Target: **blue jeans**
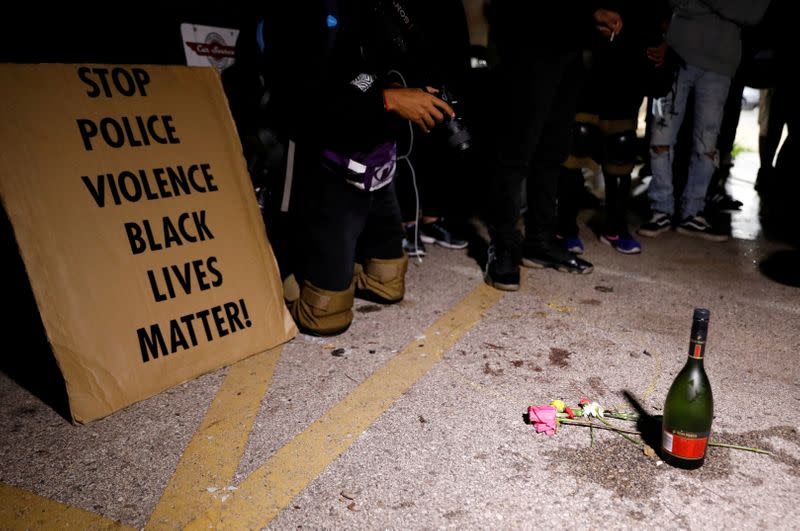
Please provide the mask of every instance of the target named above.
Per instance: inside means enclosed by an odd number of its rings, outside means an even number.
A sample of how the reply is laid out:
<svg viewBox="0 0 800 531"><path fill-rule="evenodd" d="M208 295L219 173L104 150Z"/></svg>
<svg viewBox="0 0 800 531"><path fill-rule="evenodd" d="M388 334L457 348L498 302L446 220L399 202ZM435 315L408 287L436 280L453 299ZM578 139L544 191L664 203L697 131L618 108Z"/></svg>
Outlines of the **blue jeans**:
<svg viewBox="0 0 800 531"><path fill-rule="evenodd" d="M718 163L717 140L723 115L723 110L731 81L730 77L689 65L680 69L672 91L664 97L653 101L654 120L651 138L651 167L653 175L648 191L651 209L672 215L674 211L673 180L672 168L675 143L685 115L689 95L694 89L694 116L692 142L692 151L688 173L688 180L681 199L681 213L683 218L694 216L704 209L706 192L711 178ZM659 153L655 150L660 146L668 146L670 150Z"/></svg>

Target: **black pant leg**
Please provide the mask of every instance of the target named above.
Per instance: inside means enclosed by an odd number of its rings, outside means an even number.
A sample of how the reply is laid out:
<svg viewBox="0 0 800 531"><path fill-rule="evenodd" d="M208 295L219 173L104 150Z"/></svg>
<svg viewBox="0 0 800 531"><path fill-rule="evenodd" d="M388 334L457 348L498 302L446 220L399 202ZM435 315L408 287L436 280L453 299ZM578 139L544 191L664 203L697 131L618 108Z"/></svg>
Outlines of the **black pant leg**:
<svg viewBox="0 0 800 531"><path fill-rule="evenodd" d="M357 259L362 260L370 258L385 259L395 259L403 256L403 250L402 246L403 232L401 228L401 214L395 190L395 183L393 182L385 187L371 193L369 211L363 230L359 238L357 248Z"/></svg>
<svg viewBox="0 0 800 531"><path fill-rule="evenodd" d="M517 56L513 50L507 50L504 58L501 52L501 61L496 68L494 85L498 92L494 95L495 109L494 116L495 150L491 189L490 226L495 244L514 246L517 237L515 227L521 209L521 185L531 172L531 160L540 155L542 132L553 114L554 104L562 87L562 79L568 57L578 61L578 54L563 56L543 52ZM564 141L568 141L569 131L573 116L564 116L564 126L567 131ZM561 146L560 152L565 156L558 161L558 165L566 158L567 146ZM554 206L548 208L549 215L554 216L556 211ZM547 199L555 201L554 189Z"/></svg>
<svg viewBox="0 0 800 531"><path fill-rule="evenodd" d="M569 152L572 129L581 84L582 68L582 57L576 52L555 57L557 62L552 73L556 83L547 107L546 118L538 136L530 166L527 189L528 209L526 220L526 245L536 246L552 240L555 235L557 220L557 192L561 166Z"/></svg>
<svg viewBox="0 0 800 531"><path fill-rule="evenodd" d="M299 268L302 278L323 289L334 291L342 291L348 288L352 283L357 241L363 230L370 210L371 199L370 192L360 190L345 181L344 177L331 171L324 167L318 166L315 174L303 182L308 183L302 209L298 216L303 225L304 240L301 244L302 248L302 263ZM397 214L397 225L399 231L399 208Z"/></svg>

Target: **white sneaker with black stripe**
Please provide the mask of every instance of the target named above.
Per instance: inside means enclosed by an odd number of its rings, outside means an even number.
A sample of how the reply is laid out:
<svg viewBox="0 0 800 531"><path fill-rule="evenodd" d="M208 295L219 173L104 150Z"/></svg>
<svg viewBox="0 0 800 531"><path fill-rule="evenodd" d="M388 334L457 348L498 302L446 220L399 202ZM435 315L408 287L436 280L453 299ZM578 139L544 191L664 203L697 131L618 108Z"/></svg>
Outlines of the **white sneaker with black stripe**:
<svg viewBox="0 0 800 531"><path fill-rule="evenodd" d="M698 214L684 219L676 228L676 232L687 235L704 239L709 241L718 242L724 242L730 239L728 235L717 231L711 226L703 216Z"/></svg>

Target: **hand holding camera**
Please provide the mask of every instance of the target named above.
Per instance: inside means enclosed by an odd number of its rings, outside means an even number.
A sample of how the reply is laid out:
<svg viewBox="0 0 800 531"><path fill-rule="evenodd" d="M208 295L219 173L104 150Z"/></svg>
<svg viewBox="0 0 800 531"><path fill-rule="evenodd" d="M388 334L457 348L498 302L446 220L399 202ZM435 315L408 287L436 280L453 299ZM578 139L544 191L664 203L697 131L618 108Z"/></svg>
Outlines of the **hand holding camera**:
<svg viewBox="0 0 800 531"><path fill-rule="evenodd" d="M453 109L458 103L446 88L438 89L429 86L424 89L414 88L390 88L384 90L384 103L387 111L393 112L419 126L425 133L429 133L438 123L444 123L447 143L458 151L467 151L471 144L471 137L467 129Z"/></svg>
<svg viewBox="0 0 800 531"><path fill-rule="evenodd" d="M414 123L427 133L437 124L445 120L445 114L451 118L455 118L455 112L449 104L435 95L439 91L429 86L425 90L418 88L399 88L385 89L383 93L385 106L387 111L396 113L402 118Z"/></svg>

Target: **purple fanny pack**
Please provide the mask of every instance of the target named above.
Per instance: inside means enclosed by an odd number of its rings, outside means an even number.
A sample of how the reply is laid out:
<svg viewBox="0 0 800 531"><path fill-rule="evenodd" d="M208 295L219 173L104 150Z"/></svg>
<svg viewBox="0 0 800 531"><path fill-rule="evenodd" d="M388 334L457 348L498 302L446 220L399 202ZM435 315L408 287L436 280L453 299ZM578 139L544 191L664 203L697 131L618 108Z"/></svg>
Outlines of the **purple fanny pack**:
<svg viewBox="0 0 800 531"><path fill-rule="evenodd" d="M377 146L372 150L366 153L360 152L346 155L329 150L324 150L322 154L325 159L333 164L339 169L344 171L346 180L351 184L362 190L373 191L381 188L387 185L392 181L395 174L397 153L395 142L387 142Z"/></svg>

